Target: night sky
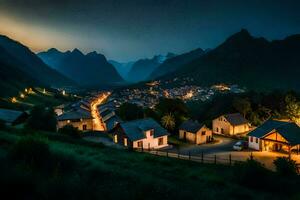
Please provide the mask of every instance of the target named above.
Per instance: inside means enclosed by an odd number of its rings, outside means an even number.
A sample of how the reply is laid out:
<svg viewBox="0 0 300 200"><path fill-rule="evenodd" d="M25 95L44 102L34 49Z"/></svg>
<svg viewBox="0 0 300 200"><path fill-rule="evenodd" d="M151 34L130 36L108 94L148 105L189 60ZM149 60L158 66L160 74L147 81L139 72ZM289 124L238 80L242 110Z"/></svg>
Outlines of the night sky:
<svg viewBox="0 0 300 200"><path fill-rule="evenodd" d="M96 50L106 55L107 58L122 61L128 61L146 57L151 57L156 54L164 54L168 52L179 53L185 52L199 47L204 48L212 48L224 41L227 37L245 27L255 36L264 36L270 39L281 39L291 34L300 33L300 1L282 0L225 0L208 0L96 0L0 0L0 34L7 35L27 45L34 51L41 51L53 47L63 50L78 48L85 52Z"/></svg>

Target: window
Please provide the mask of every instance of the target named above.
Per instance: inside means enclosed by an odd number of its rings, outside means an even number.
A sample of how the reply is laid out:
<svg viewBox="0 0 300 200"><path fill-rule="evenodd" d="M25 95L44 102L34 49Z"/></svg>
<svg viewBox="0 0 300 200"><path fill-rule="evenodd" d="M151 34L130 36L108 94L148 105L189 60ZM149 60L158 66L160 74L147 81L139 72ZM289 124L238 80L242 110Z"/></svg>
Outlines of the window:
<svg viewBox="0 0 300 200"><path fill-rule="evenodd" d="M258 138L256 138L256 143L258 143Z"/></svg>
<svg viewBox="0 0 300 200"><path fill-rule="evenodd" d="M225 129L221 128L221 133L224 134L224 130Z"/></svg>
<svg viewBox="0 0 300 200"><path fill-rule="evenodd" d="M206 131L202 131L201 133L202 137L204 135L206 135Z"/></svg>
<svg viewBox="0 0 300 200"><path fill-rule="evenodd" d="M142 148L143 144L143 143L144 142L141 141L137 142L137 144L138 148Z"/></svg>
<svg viewBox="0 0 300 200"><path fill-rule="evenodd" d="M164 144L163 141L163 137L162 137L158 139L158 145L163 145Z"/></svg>
<svg viewBox="0 0 300 200"><path fill-rule="evenodd" d="M82 128L83 130L87 130L87 125L85 123Z"/></svg>
<svg viewBox="0 0 300 200"><path fill-rule="evenodd" d="M150 136L152 137L154 134L154 130L152 130L154 129L150 130Z"/></svg>
<svg viewBox="0 0 300 200"><path fill-rule="evenodd" d="M129 145L127 143L127 138L124 138L124 146L125 146Z"/></svg>
<svg viewBox="0 0 300 200"><path fill-rule="evenodd" d="M217 132L219 132L219 128L217 126L216 131Z"/></svg>
<svg viewBox="0 0 300 200"><path fill-rule="evenodd" d="M250 136L250 142L253 142L253 138L254 137Z"/></svg>
<svg viewBox="0 0 300 200"><path fill-rule="evenodd" d="M117 143L118 143L118 136L116 135L114 135L114 142Z"/></svg>

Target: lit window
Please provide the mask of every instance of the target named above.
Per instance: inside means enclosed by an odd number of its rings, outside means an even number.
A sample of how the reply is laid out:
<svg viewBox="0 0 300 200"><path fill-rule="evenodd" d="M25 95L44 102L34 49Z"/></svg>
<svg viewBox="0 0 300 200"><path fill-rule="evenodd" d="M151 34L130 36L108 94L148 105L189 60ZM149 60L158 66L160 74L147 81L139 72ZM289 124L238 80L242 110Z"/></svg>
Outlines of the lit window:
<svg viewBox="0 0 300 200"><path fill-rule="evenodd" d="M114 142L117 143L118 143L118 139L117 135L114 135Z"/></svg>
<svg viewBox="0 0 300 200"><path fill-rule="evenodd" d="M127 138L124 138L124 146L125 146L129 145L127 143Z"/></svg>

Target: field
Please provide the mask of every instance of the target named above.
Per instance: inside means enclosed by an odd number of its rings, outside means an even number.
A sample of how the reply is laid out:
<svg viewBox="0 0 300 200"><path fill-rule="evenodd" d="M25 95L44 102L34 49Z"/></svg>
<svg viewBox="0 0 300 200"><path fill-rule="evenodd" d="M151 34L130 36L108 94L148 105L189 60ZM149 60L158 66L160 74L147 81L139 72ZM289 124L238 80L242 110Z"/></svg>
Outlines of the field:
<svg viewBox="0 0 300 200"><path fill-rule="evenodd" d="M244 182L240 177L248 178L246 173L238 169L238 166L230 167L219 165L203 164L152 155L130 151L109 148L102 145L66 137L62 137L55 133L48 133L42 132L33 134L33 132L26 130L7 130L0 132L0 186L3 196L7 194L13 199L19 198L24 199L155 199L270 199L295 198L300 197L296 190L289 186L299 182L298 179L280 180L278 185L271 184L270 180L265 180L264 176L259 179L263 182L268 181L264 188L261 183L249 184ZM48 146L50 153L43 154L43 148L38 145L32 145L20 148L25 155L10 156L21 146L15 143L23 138L40 141ZM263 173L276 177L275 173L267 171ZM252 177L258 173L249 171ZM33 155L29 160L24 158L29 155ZM279 191L278 187L282 187Z"/></svg>

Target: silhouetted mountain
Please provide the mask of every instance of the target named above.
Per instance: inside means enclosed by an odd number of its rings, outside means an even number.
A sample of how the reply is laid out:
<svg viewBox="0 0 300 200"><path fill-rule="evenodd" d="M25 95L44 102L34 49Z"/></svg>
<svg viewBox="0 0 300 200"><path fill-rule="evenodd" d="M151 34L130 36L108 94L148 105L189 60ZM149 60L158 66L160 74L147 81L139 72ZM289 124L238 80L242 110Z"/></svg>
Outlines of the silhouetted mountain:
<svg viewBox="0 0 300 200"><path fill-rule="evenodd" d="M107 61L110 63L111 63L122 77L125 80L129 79L128 78L128 74L131 69L133 64L135 63L133 62L121 63L117 61L111 60Z"/></svg>
<svg viewBox="0 0 300 200"><path fill-rule="evenodd" d="M150 59L141 59L137 61L133 64L131 69L128 74L128 81L132 82L136 82L148 80L151 73L160 65L166 60L169 59L175 55L171 53L168 53L166 56L158 55Z"/></svg>
<svg viewBox="0 0 300 200"><path fill-rule="evenodd" d="M201 49L200 48L186 53L172 57L166 60L161 65L157 66L155 70L150 74L149 79L154 79L156 78L175 71L183 65L184 65L202 56L205 52Z"/></svg>
<svg viewBox="0 0 300 200"><path fill-rule="evenodd" d="M105 56L94 51L89 53L85 55L77 49L72 50L74 51L61 52L56 49L51 48L46 52L42 52L37 55L46 63L66 76L75 81L81 85L86 86L95 86L115 84L123 81L123 80L114 67L106 60Z"/></svg>
<svg viewBox="0 0 300 200"><path fill-rule="evenodd" d="M275 40L270 42L263 38L256 38L250 35L248 31L244 29L230 37L222 44L201 57L188 64L181 66L180 69L171 75L163 77L167 79L174 77L190 77L194 79L195 83L204 85L223 82L239 84L255 90L274 89L294 89L299 90L300 83L299 79L300 69L300 35L294 35L282 40Z"/></svg>
<svg viewBox="0 0 300 200"><path fill-rule="evenodd" d="M54 86L58 87L63 86L68 86L74 84L73 82L48 66L41 60L28 48L20 43L9 38L5 36L0 36L0 65L1 75L0 73L1 81L0 85L1 91L0 96L8 95L12 95L17 93L21 90L28 86Z"/></svg>

